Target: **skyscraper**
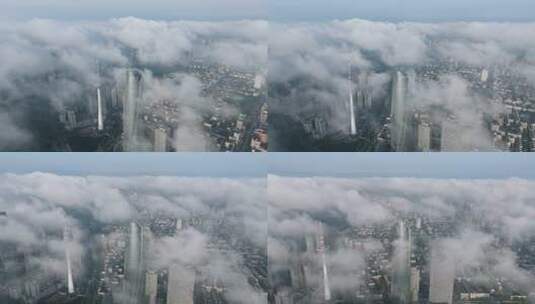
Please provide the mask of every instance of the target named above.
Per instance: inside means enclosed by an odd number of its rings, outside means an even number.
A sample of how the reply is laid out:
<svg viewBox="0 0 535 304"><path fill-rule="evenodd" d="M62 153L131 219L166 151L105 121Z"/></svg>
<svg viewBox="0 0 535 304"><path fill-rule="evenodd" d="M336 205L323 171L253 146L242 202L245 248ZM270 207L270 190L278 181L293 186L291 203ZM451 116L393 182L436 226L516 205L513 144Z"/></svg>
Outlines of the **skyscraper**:
<svg viewBox="0 0 535 304"><path fill-rule="evenodd" d="M325 239L323 226L321 222L318 222L317 225L316 238L317 236L317 252L320 258L322 266L322 293L324 301L331 301L331 293L329 279L327 264L326 260L325 245Z"/></svg>
<svg viewBox="0 0 535 304"><path fill-rule="evenodd" d="M358 79L357 102L356 102L358 110L363 109L369 111L372 107L373 100L372 95L369 84L369 74L366 72L364 72L359 75Z"/></svg>
<svg viewBox="0 0 535 304"><path fill-rule="evenodd" d="M406 126L406 104L408 81L407 77L400 71L398 71L393 75L391 101L391 116L392 122L391 139L392 148L396 151L403 151L405 148Z"/></svg>
<svg viewBox="0 0 535 304"><path fill-rule="evenodd" d="M410 302L413 303L417 303L419 298L420 284L420 271L417 267L413 266L410 269Z"/></svg>
<svg viewBox="0 0 535 304"><path fill-rule="evenodd" d="M424 121L419 121L417 129L417 150L420 152L426 152L430 151L431 143L431 128L430 124Z"/></svg>
<svg viewBox="0 0 535 304"><path fill-rule="evenodd" d="M129 235L127 245L127 251L125 255L125 272L124 291L125 295L124 299L128 301L128 303L134 304L142 302L143 294L143 286L144 260L143 262L144 244L143 230L135 221L130 223Z"/></svg>
<svg viewBox="0 0 535 304"><path fill-rule="evenodd" d="M142 75L136 70L130 68L126 72L126 84L123 107L123 151L133 151L136 147L138 105L142 92L141 83Z"/></svg>
<svg viewBox="0 0 535 304"><path fill-rule="evenodd" d="M429 302L433 304L452 304L453 300L453 291L455 275L455 266L451 258L447 256L448 253L443 251L439 243L437 242L432 244L431 253L430 281L429 298Z"/></svg>
<svg viewBox="0 0 535 304"><path fill-rule="evenodd" d="M165 129L163 128L155 128L154 131L154 151L157 152L166 152L167 150L167 133Z"/></svg>
<svg viewBox="0 0 535 304"><path fill-rule="evenodd" d="M350 65L349 72L349 97L350 117L350 134L352 135L356 135L357 130L356 129L356 122L355 111L356 111L355 107L353 89L352 79L351 72L351 67Z"/></svg>
<svg viewBox="0 0 535 304"><path fill-rule="evenodd" d="M167 304L193 304L193 297L195 278L195 272L181 265L174 265L169 268L168 284L167 293Z"/></svg>
<svg viewBox="0 0 535 304"><path fill-rule="evenodd" d="M485 81L486 83L489 77L489 71L487 69L483 69L481 72L481 76L480 78L481 82L485 83Z"/></svg>
<svg viewBox="0 0 535 304"><path fill-rule="evenodd" d="M462 137L463 132L465 132L465 128L469 128L469 126L464 126L454 117L447 117L442 121L441 136L441 151L451 152L470 151L473 147L465 142Z"/></svg>
<svg viewBox="0 0 535 304"><path fill-rule="evenodd" d="M149 304L156 304L157 297L158 281L158 275L156 272L152 271L147 271L145 277L145 296L147 300L146 302Z"/></svg>
<svg viewBox="0 0 535 304"><path fill-rule="evenodd" d="M100 131L104 130L103 129L103 112L101 96L101 92L100 88L97 88L97 105L98 109L97 110L98 114L97 121L97 129Z"/></svg>
<svg viewBox="0 0 535 304"><path fill-rule="evenodd" d="M410 229L405 225L404 221L400 221L399 226L399 239L396 241L394 253L392 260L392 274L391 297L401 303L410 303L411 299L411 285L410 258Z"/></svg>
<svg viewBox="0 0 535 304"><path fill-rule="evenodd" d="M74 285L72 272L72 268L70 250L70 244L72 237L72 235L68 225L66 223L64 227L63 238L65 246L66 265L67 267L67 276L66 280L67 284L67 293L70 294L74 294Z"/></svg>

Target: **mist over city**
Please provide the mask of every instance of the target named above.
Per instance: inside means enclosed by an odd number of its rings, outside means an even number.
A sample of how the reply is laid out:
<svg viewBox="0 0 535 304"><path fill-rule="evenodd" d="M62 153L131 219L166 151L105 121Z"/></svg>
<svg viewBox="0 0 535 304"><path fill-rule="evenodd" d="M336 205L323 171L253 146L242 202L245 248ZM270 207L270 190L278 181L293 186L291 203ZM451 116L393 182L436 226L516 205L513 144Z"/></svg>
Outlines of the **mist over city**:
<svg viewBox="0 0 535 304"><path fill-rule="evenodd" d="M436 153L427 155L388 153L309 153L250 154L222 153L157 154L151 153L114 153L92 158L91 153L26 153L16 156L0 155L0 264L0 304L181 304L270 303L277 304L422 303L475 304L496 303L524 304L533 303L535 241L535 185L532 161L528 154L482 154ZM144 174L126 168L125 162L143 170ZM64 165L73 167L70 174L65 173ZM170 168L177 174L160 170Z"/></svg>
<svg viewBox="0 0 535 304"><path fill-rule="evenodd" d="M533 23L481 22L451 22L433 23L369 21L362 18L311 23L270 23L271 27L268 83L270 88L272 146L274 150L293 151L533 151L533 115L535 60L533 53Z"/></svg>
<svg viewBox="0 0 535 304"><path fill-rule="evenodd" d="M247 152L288 151L296 152L331 151L389 152L490 151L532 152L534 148L534 103L535 96L534 19L525 13L534 7L525 0L513 0L505 5L499 1L409 1L387 0L355 2L336 0L330 2L292 0L154 1L153 5L142 1L80 1L75 5L66 0L24 1L7 0L0 15L0 53L4 59L0 73L0 151L154 151L158 152L209 151Z"/></svg>
<svg viewBox="0 0 535 304"><path fill-rule="evenodd" d="M0 52L5 60L0 73L1 117L0 149L6 151L245 151L267 150L265 87L265 69L267 57L266 35L268 23L260 20L214 21L158 21L129 17L106 20L84 21L65 21L49 19L35 19L20 21L5 21L0 24L3 39L0 48Z"/></svg>
<svg viewBox="0 0 535 304"><path fill-rule="evenodd" d="M259 178L197 178L154 176L111 177L91 176L67 176L38 172L29 174L1 174L0 181L0 303L267 303L267 283L265 179Z"/></svg>
<svg viewBox="0 0 535 304"><path fill-rule="evenodd" d="M269 214L268 260L271 282L270 303L527 303L532 301L534 280L533 263L534 234L533 217L533 181L515 178L485 180L414 178L362 178L288 177L270 176L268 180Z"/></svg>
<svg viewBox="0 0 535 304"><path fill-rule="evenodd" d="M0 304L535 304L535 169L535 30L535 0L39 0L0 0Z"/></svg>

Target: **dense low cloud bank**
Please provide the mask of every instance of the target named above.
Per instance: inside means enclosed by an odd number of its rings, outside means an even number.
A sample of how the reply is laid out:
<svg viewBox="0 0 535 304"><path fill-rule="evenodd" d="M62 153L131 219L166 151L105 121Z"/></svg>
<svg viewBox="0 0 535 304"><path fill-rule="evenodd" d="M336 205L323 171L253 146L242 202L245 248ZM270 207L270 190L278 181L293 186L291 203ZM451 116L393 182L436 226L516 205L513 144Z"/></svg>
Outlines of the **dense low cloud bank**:
<svg viewBox="0 0 535 304"><path fill-rule="evenodd" d="M306 217L314 217L318 219L332 217L350 225L359 225L371 223L379 223L395 219L398 214L409 214L414 213L423 214L432 218L453 218L460 215L459 210L468 207L473 211L481 212L486 219L501 227L508 238L513 239L533 235L535 228L531 223L535 215L535 206L532 201L535 197L534 181L519 179L497 180L476 180L397 178L350 179L320 178L290 178L270 176L268 186L270 205L276 220L278 212L284 217L289 214L302 214ZM291 229L280 229L285 233L296 233ZM306 225L296 225L302 232Z"/></svg>
<svg viewBox="0 0 535 304"><path fill-rule="evenodd" d="M221 64L245 71L255 71L267 63L267 22L251 20L220 22L173 21L153 21L129 17L106 21L82 22L65 22L41 19L36 19L24 22L0 21L0 56L4 58L0 73L0 106L3 112L8 113L10 119L0 119L2 129L14 132L0 132L3 150L30 149L42 149L31 135L36 132L35 119L30 108L38 108L40 112L48 111L55 112L76 105L80 107L88 103L96 87L104 85L112 86L122 81L121 68L136 67L147 72L180 71L194 60L201 59L206 63ZM158 83L149 79L144 90L152 92L151 97L165 97L160 94L177 93L167 100L184 106L183 129L176 133L188 133L199 126L200 109L210 107L212 100L201 97L198 91L198 79L179 79L174 83ZM20 133L17 142L12 138L14 133ZM48 119L57 121L57 114Z"/></svg>
<svg viewBox="0 0 535 304"><path fill-rule="evenodd" d="M355 19L314 24L305 23L295 24L272 24L270 32L270 65L271 79L275 81L284 81L300 76L307 76L321 80L327 80L334 75L346 75L349 63L360 69L369 69L373 67L393 68L413 65L419 66L434 62L438 59L450 59L471 65L486 66L497 64L517 64L519 69L526 68L525 63L533 67L535 60L533 37L535 23L487 23L475 22L453 23L395 23L377 22Z"/></svg>
<svg viewBox="0 0 535 304"><path fill-rule="evenodd" d="M497 180L478 180L399 178L375 178L353 179L312 177L308 178L297 178L270 176L268 180L269 214L269 236L268 247L270 268L273 273L297 265L296 254L307 236L318 236L318 224L322 223L327 246L327 261L333 265L328 275L332 276L331 290L350 291L354 286L348 286L348 276L359 282L358 274L365 270L364 256L385 245L384 240L365 240L360 250L350 249L327 240L336 234L341 240L354 227L390 227L397 230L400 219L419 218L425 222L452 223L452 228L445 234L431 242L429 246L448 253L441 265L455 270L457 275L476 278L482 284L492 284L494 278L499 278L525 292L531 292L535 276L525 268L519 266L527 256L519 257L518 244L529 244L535 235L535 227L532 223L535 219L535 183L530 180L517 179ZM398 242L392 242L393 246L399 246ZM345 263L347 267L339 267Z"/></svg>
<svg viewBox="0 0 535 304"><path fill-rule="evenodd" d="M225 221L220 224L230 230L216 232L223 235L230 235L235 244L241 244L240 249L227 245L223 252L212 244L213 232L187 226L175 236L157 237L150 245L146 263L154 270L165 269L173 265L182 265L211 277L215 276L229 288L228 297L240 298L239 294L248 294L256 299L251 303L261 303L261 292L247 284L248 273L243 265L243 253L241 249L255 250L260 253L266 249L266 205L264 201L265 181L260 179L189 178L171 177L107 177L91 176L85 177L63 176L45 173L34 173L25 175L0 174L0 211L5 212L6 216L0 216L0 244L26 254L44 277L54 277L63 279L66 272L65 251L68 245L76 279L81 279L88 262L86 256L91 255L95 246L101 246L100 235L113 225L127 225L133 221L146 221L148 216L184 219L198 218L214 225L213 221ZM68 243L64 243L64 230L66 226L71 236ZM236 300L232 303L242 303Z"/></svg>
<svg viewBox="0 0 535 304"><path fill-rule="evenodd" d="M326 116L330 133L349 132L349 101L348 74L350 64L353 71L353 90L371 89L374 102L383 104L378 107L390 114L389 100L391 85L391 74L396 70L406 71L428 69L432 66L446 66L455 67L462 65L472 68L508 69L529 83L534 84L535 59L534 44L535 23L458 22L454 23L421 23L405 22L399 23L377 22L355 19L316 23L271 24L270 36L269 77L272 110L277 113L284 113L299 120L315 115ZM487 149L491 141L489 134L484 129L481 116L495 114L505 109L496 106L488 95L464 89L471 87L471 82L447 70L435 80L437 84L424 84L427 94L409 98L406 108L429 106L430 100L423 101L429 97L435 97L431 101L455 116L461 116L461 124L467 125L471 133L468 140L482 141L474 149ZM358 74L368 74L368 82L364 85L354 76ZM414 94L423 93L417 87Z"/></svg>

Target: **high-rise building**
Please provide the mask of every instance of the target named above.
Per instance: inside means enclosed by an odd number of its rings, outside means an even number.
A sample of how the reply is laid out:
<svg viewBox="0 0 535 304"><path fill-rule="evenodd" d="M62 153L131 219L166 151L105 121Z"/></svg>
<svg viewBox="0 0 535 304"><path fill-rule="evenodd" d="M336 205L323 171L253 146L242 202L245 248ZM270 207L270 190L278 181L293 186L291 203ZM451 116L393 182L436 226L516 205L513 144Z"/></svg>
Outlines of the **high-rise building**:
<svg viewBox="0 0 535 304"><path fill-rule="evenodd" d="M443 251L443 250L439 243L436 242L432 244L431 253L430 279L429 298L429 302L433 304L452 304L453 300L453 293L455 274L455 265L450 257L447 256L448 253Z"/></svg>
<svg viewBox="0 0 535 304"><path fill-rule="evenodd" d="M400 221L399 226L399 239L396 241L394 253L392 260L392 274L391 293L391 297L400 303L410 303L412 298L411 293L410 251L411 250L410 237L410 229L406 226L404 221Z"/></svg>
<svg viewBox="0 0 535 304"><path fill-rule="evenodd" d="M321 292L323 300L327 302L331 300L331 292L330 287L328 270L326 258L325 237L323 226L321 222L318 222L316 228L316 238L317 252L319 256L322 266L322 285Z"/></svg>
<svg viewBox="0 0 535 304"><path fill-rule="evenodd" d="M72 233L67 224L65 224L64 229L63 235L63 239L65 244L65 250L66 264L67 272L66 277L67 293L70 294L74 294L74 286L72 270L72 265L70 251L70 246L72 237Z"/></svg>
<svg viewBox="0 0 535 304"><path fill-rule="evenodd" d="M489 77L489 71L487 69L483 69L481 73L481 79L480 79L483 83L487 82L487 81Z"/></svg>
<svg viewBox="0 0 535 304"><path fill-rule="evenodd" d="M102 101L101 92L100 88L97 88L97 108L98 106L97 113L97 129L100 131L104 130L103 129L103 108Z"/></svg>
<svg viewBox="0 0 535 304"><path fill-rule="evenodd" d="M521 131L521 151L524 152L533 152L534 150L534 134L532 125L526 123L525 126L522 126Z"/></svg>
<svg viewBox="0 0 535 304"><path fill-rule="evenodd" d="M319 139L324 137L327 133L327 128L325 120L321 117L318 116L313 119L313 136L315 139Z"/></svg>
<svg viewBox="0 0 535 304"><path fill-rule="evenodd" d="M156 272L152 271L147 271L145 277L145 296L148 304L156 304L157 299L158 281L158 275Z"/></svg>
<svg viewBox="0 0 535 304"><path fill-rule="evenodd" d="M416 267L412 266L410 269L410 296L411 294L410 302L413 303L418 303L419 298L420 286L420 270Z"/></svg>
<svg viewBox="0 0 535 304"><path fill-rule="evenodd" d="M59 118L60 122L64 124L64 125L67 130L71 130L75 128L76 128L77 124L76 115L74 111L70 110L67 110L60 113Z"/></svg>
<svg viewBox="0 0 535 304"><path fill-rule="evenodd" d="M155 128L154 131L154 144L153 144L155 153L156 152L166 152L167 150L167 133L166 129L162 128Z"/></svg>
<svg viewBox="0 0 535 304"><path fill-rule="evenodd" d="M167 295L167 304L194 304L193 299L195 279L195 272L192 270L180 265L174 265L169 268L168 282Z"/></svg>
<svg viewBox="0 0 535 304"><path fill-rule="evenodd" d="M430 124L424 121L420 121L418 124L417 131L417 150L421 152L426 152L430 151L431 145L431 128Z"/></svg>
<svg viewBox="0 0 535 304"><path fill-rule="evenodd" d="M142 94L141 78L142 79L141 73L129 67L126 72L126 85L124 94L123 111L123 151L132 151L136 149L136 144L138 117L138 104Z"/></svg>
<svg viewBox="0 0 535 304"><path fill-rule="evenodd" d="M442 121L441 134L441 151L451 152L455 152L469 150L471 149L470 145L467 145L464 140L462 140L461 136L463 133L463 129L469 127L461 125L454 117L448 117Z"/></svg>
<svg viewBox="0 0 535 304"><path fill-rule="evenodd" d="M350 120L350 134L352 135L356 135L357 131L356 126L356 112L355 114L356 109L354 99L353 85L352 80L351 71L351 67L350 65L349 72L349 100Z"/></svg>
<svg viewBox="0 0 535 304"><path fill-rule="evenodd" d="M392 123L391 128L391 142L392 148L396 151L403 151L405 148L406 126L406 108L408 84L408 78L401 71L397 71L393 77L391 99L391 119Z"/></svg>
<svg viewBox="0 0 535 304"><path fill-rule="evenodd" d="M130 222L129 235L127 243L127 250L125 256L125 266L124 270L125 274L124 289L124 300L131 304L141 303L143 298L144 262L144 239L145 241L143 230L136 222Z"/></svg>
<svg viewBox="0 0 535 304"><path fill-rule="evenodd" d="M303 260L298 258L291 264L290 269L291 285L296 289L303 289L307 287L306 281L306 277L304 261Z"/></svg>

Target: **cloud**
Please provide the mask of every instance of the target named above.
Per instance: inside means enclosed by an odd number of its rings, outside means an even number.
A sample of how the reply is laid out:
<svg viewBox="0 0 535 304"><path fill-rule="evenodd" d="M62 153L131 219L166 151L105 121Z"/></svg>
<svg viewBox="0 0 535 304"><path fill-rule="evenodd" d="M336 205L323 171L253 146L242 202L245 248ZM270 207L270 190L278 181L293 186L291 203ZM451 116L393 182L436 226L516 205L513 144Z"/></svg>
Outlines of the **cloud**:
<svg viewBox="0 0 535 304"><path fill-rule="evenodd" d="M273 113L284 114L298 121L314 116L323 117L327 122L328 134L340 132L346 135L349 131L348 88L348 67L351 62L355 73L368 74L376 80L369 81L368 88L374 93L373 102L388 116L388 100L391 86L388 74L397 70L408 71L427 68L435 63L458 62L474 68L507 68L529 80L533 78L535 68L533 36L535 24L531 23L453 22L449 23L379 22L356 19L314 23L274 23L270 32L269 81L272 88L270 94ZM455 132L462 144L473 144L472 149L464 146L463 150L489 150L493 141L482 117L506 112L500 102L474 89L468 80L450 71L433 80L415 79L416 87L407 102L407 108L411 109L422 105L422 99L432 98L433 104L438 104L456 115L468 132ZM363 88L354 78L354 88ZM380 119L375 124L380 126L385 122Z"/></svg>
<svg viewBox="0 0 535 304"><path fill-rule="evenodd" d="M0 21L0 32L4 38L0 45L0 55L9 59L0 68L0 107L10 117L0 119L2 127L22 136L9 137L1 134L6 139L0 149L7 150L28 149L32 146L42 150L36 142L40 139L30 122L35 120L30 111L37 107L51 113L46 124L51 125L58 124L58 112L66 108L87 107L88 98L97 86L106 85L114 86L122 82L125 68L135 66L143 70L146 98L155 103L158 98L167 98L186 109L180 112L179 121L183 123L176 132L181 136L175 142L182 141L186 150L204 150L212 144L202 136L201 116L214 103L205 93L200 80L183 70L193 60L201 59L208 64L221 64L245 71L256 71L266 66L267 58L267 22L250 20L217 22L179 21L156 21L128 17L99 21L81 21L71 22L43 19L33 19L26 21ZM162 70L176 73L174 80L154 76L153 72L160 74ZM234 112L233 107L227 106L221 109L223 116ZM195 138L185 138L186 134Z"/></svg>
<svg viewBox="0 0 535 304"><path fill-rule="evenodd" d="M165 237L157 240L153 246L155 251L154 254L154 260L156 269L168 267L175 264L198 267L204 263L208 257L207 246L209 241L207 236L192 228L188 228L187 230L181 232L175 237Z"/></svg>
<svg viewBox="0 0 535 304"><path fill-rule="evenodd" d="M265 180L255 179L194 178L140 176L136 177L64 176L47 173L34 173L24 175L6 174L0 175L0 209L8 215L0 217L0 244L26 254L32 267L43 273L42 279L58 278L62 280L66 271L65 253L68 246L74 269L75 280L82 280L86 265L85 255L92 254L97 246L107 234L107 228L157 216L183 219L185 228L174 235L155 236L146 246L150 249L147 258L148 268L161 271L175 265L180 265L211 278L217 275L228 290L224 295L236 303L242 303L240 299L253 299L253 303L264 303L265 297L261 285L249 285L249 279L254 276L244 264L245 254L257 253L261 259L266 248L267 231L265 195ZM66 224L72 233L72 237L67 244L62 237ZM206 226L195 227L188 219L200 219ZM218 232L209 227L217 227Z"/></svg>
<svg viewBox="0 0 535 304"><path fill-rule="evenodd" d="M13 113L2 113L0 116L0 124L2 128L0 132L0 150L16 150L21 149L27 145L32 142L32 137L31 133L27 130L23 129L16 124L11 117Z"/></svg>
<svg viewBox="0 0 535 304"><path fill-rule="evenodd" d="M269 265L276 290L281 288L277 275L290 268L292 284L296 289L295 272L303 263L313 273L306 275L311 288L321 288L321 263L318 244L309 247L318 236L318 223L322 222L325 248L330 285L333 292L344 293L363 283L361 274L366 271L368 254L375 252L386 252L389 245L400 246L400 241L387 242L389 238L378 231L392 231L399 220L419 218L426 223L450 223L453 229L432 235L427 248L449 253L441 265L450 265L458 277L463 277L487 284L495 284L497 279L527 293L531 292L535 277L521 266L521 259L527 256L517 249L528 243L535 231L535 211L533 201L535 194L534 181L521 179L489 180L437 179L415 178L365 178L291 177L269 176L268 181L269 211L268 225L270 238L268 243ZM363 235L356 236L355 231L360 231Z"/></svg>

